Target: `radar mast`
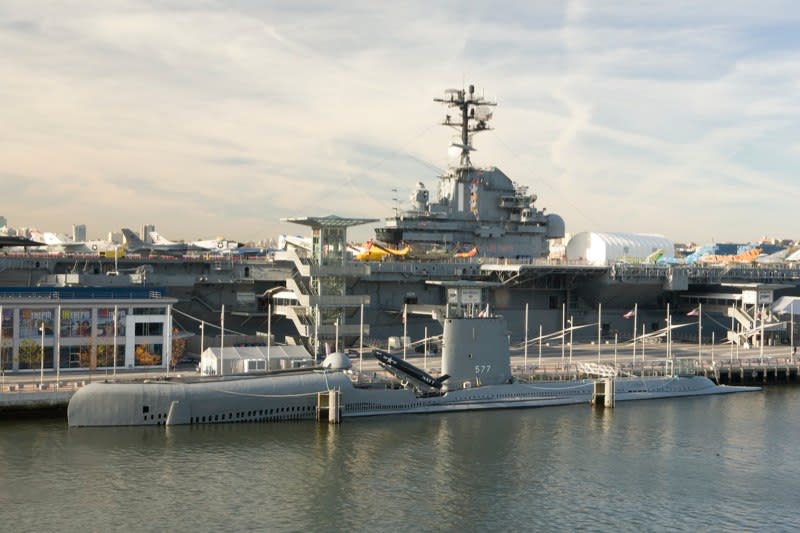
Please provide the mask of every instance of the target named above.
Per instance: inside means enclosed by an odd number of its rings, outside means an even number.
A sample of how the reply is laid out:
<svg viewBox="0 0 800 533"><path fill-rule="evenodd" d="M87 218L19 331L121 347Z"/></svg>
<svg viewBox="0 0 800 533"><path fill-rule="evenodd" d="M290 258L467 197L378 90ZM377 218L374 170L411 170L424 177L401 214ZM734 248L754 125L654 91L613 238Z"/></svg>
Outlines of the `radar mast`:
<svg viewBox="0 0 800 533"><path fill-rule="evenodd" d="M463 169L472 168L469 153L474 149L471 143L472 135L478 132L489 130L488 121L493 117L490 107L498 105L494 102L489 101L480 96L476 95L474 85L469 85L468 90L460 89L446 89L444 98L434 98L434 101L460 109L460 122L448 114L442 124L461 131L461 144L457 145L461 150L459 168Z"/></svg>

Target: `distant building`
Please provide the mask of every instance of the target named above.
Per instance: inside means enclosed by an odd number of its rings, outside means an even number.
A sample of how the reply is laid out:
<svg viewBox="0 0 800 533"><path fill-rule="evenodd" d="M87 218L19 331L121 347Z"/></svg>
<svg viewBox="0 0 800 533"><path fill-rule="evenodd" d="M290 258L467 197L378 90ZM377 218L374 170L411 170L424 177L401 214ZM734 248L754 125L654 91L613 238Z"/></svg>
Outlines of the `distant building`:
<svg viewBox="0 0 800 533"><path fill-rule="evenodd" d="M86 224L78 224L72 226L72 238L73 242L83 242L87 240L86 233Z"/></svg>
<svg viewBox="0 0 800 533"><path fill-rule="evenodd" d="M148 224L143 225L141 230L140 237L144 242L148 243L152 243L152 240L150 236L151 232L157 231L155 225Z"/></svg>
<svg viewBox="0 0 800 533"><path fill-rule="evenodd" d="M7 225L7 220L5 216L0 215L0 228L6 227Z"/></svg>
<svg viewBox="0 0 800 533"><path fill-rule="evenodd" d="M123 244L123 236L121 232L110 232L109 231L107 240L110 242L117 244Z"/></svg>

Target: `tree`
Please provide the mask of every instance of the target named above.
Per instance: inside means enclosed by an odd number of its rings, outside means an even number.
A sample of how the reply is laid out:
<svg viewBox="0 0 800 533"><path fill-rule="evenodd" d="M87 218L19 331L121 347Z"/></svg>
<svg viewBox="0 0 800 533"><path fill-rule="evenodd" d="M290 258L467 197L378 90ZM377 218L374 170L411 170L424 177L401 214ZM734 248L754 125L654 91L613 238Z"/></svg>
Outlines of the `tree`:
<svg viewBox="0 0 800 533"><path fill-rule="evenodd" d="M19 363L22 368L31 368L41 364L43 353L41 345L32 339L25 339L21 341L19 348Z"/></svg>
<svg viewBox="0 0 800 533"><path fill-rule="evenodd" d="M172 346L171 361L171 366L174 367L181 358L185 354L186 350L187 343L186 339L178 338L175 337L175 334L179 332L177 328L173 328L173 334L171 348Z"/></svg>

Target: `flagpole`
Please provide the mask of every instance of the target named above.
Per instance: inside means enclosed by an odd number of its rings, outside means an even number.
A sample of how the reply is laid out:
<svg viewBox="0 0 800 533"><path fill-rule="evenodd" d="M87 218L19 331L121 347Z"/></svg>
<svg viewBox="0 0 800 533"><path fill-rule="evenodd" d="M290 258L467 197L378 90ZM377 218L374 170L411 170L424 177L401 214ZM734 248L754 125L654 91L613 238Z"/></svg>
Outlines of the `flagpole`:
<svg viewBox="0 0 800 533"><path fill-rule="evenodd" d="M792 363L794 363L794 302L789 306L790 316L789 314L791 322L789 324L789 334L791 338L789 340L789 344L792 349Z"/></svg>
<svg viewBox="0 0 800 533"><path fill-rule="evenodd" d="M116 304L114 307L113 336L114 334L113 345L113 355L114 359L113 366L113 376L116 377L117 350L118 322L118 307Z"/></svg>
<svg viewBox="0 0 800 533"><path fill-rule="evenodd" d="M271 303L268 306L268 333L267 356L267 371L270 371L271 367Z"/></svg>
<svg viewBox="0 0 800 533"><path fill-rule="evenodd" d="M634 317L633 340L633 353L632 358L635 366L636 354L636 340L638 332L638 326L637 322L638 318L638 303L635 303L634 312Z"/></svg>
<svg viewBox="0 0 800 533"><path fill-rule="evenodd" d="M702 303L699 304L698 319L698 360L702 365Z"/></svg>
<svg viewBox="0 0 800 533"><path fill-rule="evenodd" d="M733 361L733 343L734 345L733 339L735 336L737 346L740 340L736 334L735 327L734 318L732 315L731 319L731 323L730 338L731 342L730 347L730 354L731 364ZM735 311L735 305L734 308Z"/></svg>
<svg viewBox="0 0 800 533"><path fill-rule="evenodd" d="M570 345L569 356L569 364L572 365L573 357L573 340L574 320L572 315L571 315L569 320L570 328L570 332L569 341Z"/></svg>
<svg viewBox="0 0 800 533"><path fill-rule="evenodd" d="M711 352L711 360L712 366L714 363L714 351L715 337L715 333L716 332L712 331L712 335Z"/></svg>
<svg viewBox="0 0 800 533"><path fill-rule="evenodd" d="M404 304L403 315L403 337L402 341L403 347L403 359L406 359L406 353L407 323L407 304Z"/></svg>
<svg viewBox="0 0 800 533"><path fill-rule="evenodd" d="M224 377L224 335L225 331L224 324L224 313L225 307L222 303L220 320L221 324L221 333L220 356L220 375Z"/></svg>
<svg viewBox="0 0 800 533"><path fill-rule="evenodd" d="M667 301L666 314L666 321L667 329L666 333L667 341L667 359L671 359L671 339L670 316L670 305Z"/></svg>
<svg viewBox="0 0 800 533"><path fill-rule="evenodd" d="M427 365L428 349L428 330L427 326L425 326L424 331L424 363L423 367L426 373L428 369Z"/></svg>
<svg viewBox="0 0 800 533"><path fill-rule="evenodd" d="M3 349L3 337L2 333L3 323L3 307L4 306L0 305L0 372L2 375L2 382L3 388L5 385L5 377L3 355L4 350Z"/></svg>
<svg viewBox="0 0 800 533"><path fill-rule="evenodd" d="M524 330L525 334L524 349L524 367L527 372L528 348L528 334L529 312L529 303L526 302L525 309L525 326Z"/></svg>
<svg viewBox="0 0 800 533"><path fill-rule="evenodd" d="M642 323L642 345L641 350L642 376L644 375L644 371L645 351L645 342L644 337L646 334L646 324Z"/></svg>
<svg viewBox="0 0 800 533"><path fill-rule="evenodd" d="M565 330L565 324L566 320L565 311L565 303L562 303L562 318L561 341L562 339L561 348L561 359L562 371L564 367L565 353L565 343L566 339Z"/></svg>
<svg viewBox="0 0 800 533"><path fill-rule="evenodd" d="M542 339L543 327L541 323L540 322L539 333L539 341L538 362L538 366L540 366L541 368L542 349Z"/></svg>
<svg viewBox="0 0 800 533"><path fill-rule="evenodd" d="M364 304L362 301L360 308L360 336L359 359L359 372L362 372L363 358L363 345L364 323ZM427 351L427 340L425 345ZM425 337L427 338L427 332Z"/></svg>
<svg viewBox="0 0 800 533"><path fill-rule="evenodd" d="M59 304L57 308L57 312L56 323L54 329L55 342L54 351L54 363L56 367L56 390L58 390L60 385L60 365L61 333L61 305Z"/></svg>
<svg viewBox="0 0 800 533"><path fill-rule="evenodd" d="M764 333L764 316L765 312L763 303L762 305L760 316L760 328L761 332L760 337L761 337L760 342L760 364L763 365L764 347L765 342Z"/></svg>
<svg viewBox="0 0 800 533"><path fill-rule="evenodd" d="M601 335L602 325L601 327L602 321L602 303L598 303L598 345L597 350L598 358L598 362L600 362L601 354Z"/></svg>

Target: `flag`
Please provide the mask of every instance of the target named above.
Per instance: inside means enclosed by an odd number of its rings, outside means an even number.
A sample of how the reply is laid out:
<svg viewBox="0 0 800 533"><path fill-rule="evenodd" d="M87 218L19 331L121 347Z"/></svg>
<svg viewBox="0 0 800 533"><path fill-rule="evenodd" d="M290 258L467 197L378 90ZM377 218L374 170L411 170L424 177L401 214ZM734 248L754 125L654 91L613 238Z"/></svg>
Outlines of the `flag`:
<svg viewBox="0 0 800 533"><path fill-rule="evenodd" d="M632 309L623 315L624 318L629 319L633 317L635 313L635 310Z"/></svg>
<svg viewBox="0 0 800 533"><path fill-rule="evenodd" d="M700 312L699 313L699 308L696 308L687 313L687 316L699 316Z"/></svg>

